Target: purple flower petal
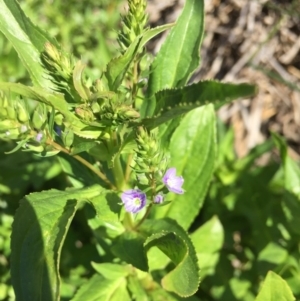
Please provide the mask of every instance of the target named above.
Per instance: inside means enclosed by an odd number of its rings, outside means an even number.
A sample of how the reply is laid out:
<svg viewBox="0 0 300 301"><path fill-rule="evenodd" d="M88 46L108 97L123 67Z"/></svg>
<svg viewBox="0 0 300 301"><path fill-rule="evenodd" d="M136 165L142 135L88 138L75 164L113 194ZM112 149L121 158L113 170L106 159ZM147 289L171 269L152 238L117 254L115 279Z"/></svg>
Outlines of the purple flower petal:
<svg viewBox="0 0 300 301"><path fill-rule="evenodd" d="M141 191L142 190L136 189L131 189L126 191L121 195L121 199L124 204L125 209L127 212L136 213L138 212L145 207L146 203L146 194Z"/></svg>
<svg viewBox="0 0 300 301"><path fill-rule="evenodd" d="M154 197L154 201L152 201L156 204L160 204L163 203L164 199L164 196L162 194L158 194Z"/></svg>
<svg viewBox="0 0 300 301"><path fill-rule="evenodd" d="M182 187L184 180L182 176L176 176L176 168L169 168L164 175L162 180L164 184L165 184L169 191L173 192L177 194L182 194L184 193L184 189L183 191Z"/></svg>

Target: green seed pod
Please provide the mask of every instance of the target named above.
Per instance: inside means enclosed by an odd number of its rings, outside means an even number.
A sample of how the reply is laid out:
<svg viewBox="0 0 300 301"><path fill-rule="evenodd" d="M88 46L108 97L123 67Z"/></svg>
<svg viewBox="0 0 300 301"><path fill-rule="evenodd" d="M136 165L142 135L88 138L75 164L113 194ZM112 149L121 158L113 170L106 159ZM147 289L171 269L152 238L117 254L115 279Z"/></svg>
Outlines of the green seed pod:
<svg viewBox="0 0 300 301"><path fill-rule="evenodd" d="M38 130L40 130L43 126L45 122L46 120L47 122L47 115L45 110L45 106L42 104L38 104L36 108L33 113L33 115L31 120L34 128Z"/></svg>
<svg viewBox="0 0 300 301"><path fill-rule="evenodd" d="M89 121L95 120L94 119L94 115L93 113L89 108L85 107L78 107L75 109L75 113L84 120Z"/></svg>

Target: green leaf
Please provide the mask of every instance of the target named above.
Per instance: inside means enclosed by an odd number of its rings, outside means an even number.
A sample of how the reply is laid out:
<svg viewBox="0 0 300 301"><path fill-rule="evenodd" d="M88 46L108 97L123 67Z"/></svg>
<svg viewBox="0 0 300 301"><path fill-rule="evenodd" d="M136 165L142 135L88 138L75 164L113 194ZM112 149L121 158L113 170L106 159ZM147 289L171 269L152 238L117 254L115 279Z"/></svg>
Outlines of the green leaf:
<svg viewBox="0 0 300 301"><path fill-rule="evenodd" d="M144 244L146 251L153 247L157 247L170 258L175 267L174 269L169 272L166 276L164 276L161 282L164 289L175 293L182 297L187 297L193 295L197 290L200 282L199 275L199 269L196 255L194 247L187 233L174 221L170 219L162 219L160 220L146 220L141 226L140 231L145 235L149 235Z"/></svg>
<svg viewBox="0 0 300 301"><path fill-rule="evenodd" d="M72 189L65 191L53 190L30 194L21 200L20 207L15 216L12 232L11 247L12 251L11 256L11 270L12 280L17 300L27 301L48 301L59 300L59 263L61 251L64 240L77 206L77 201L85 200L96 196L101 193L102 189L98 184L90 187L81 189Z"/></svg>
<svg viewBox="0 0 300 301"><path fill-rule="evenodd" d="M176 167L178 175L182 175L185 181L183 185L185 192L183 195L174 195L174 199L170 205L156 209L154 215L156 218L169 217L177 221L184 229L188 229L202 206L214 169L216 157L216 136L215 113L212 105L208 105L189 112L183 119L175 131L170 142L171 161L169 166Z"/></svg>
<svg viewBox="0 0 300 301"><path fill-rule="evenodd" d="M150 254L150 249L154 247L159 249L172 261L175 266L173 270L166 275L162 280L162 284L163 288L169 291L174 292L180 296L185 297L190 296L196 292L199 284L199 269L195 252L194 247L188 235L176 222L169 219L162 219L160 220L146 220L140 227L138 232L131 231L127 231L122 234L114 241L112 249L113 253L121 259L143 271L148 271L148 261L146 255Z"/></svg>
<svg viewBox="0 0 300 301"><path fill-rule="evenodd" d="M96 147L100 144L95 141L92 140L92 141L84 139L82 139L78 141L74 142L71 148L71 155L75 155L80 153L85 152L89 150L94 147Z"/></svg>
<svg viewBox="0 0 300 301"><path fill-rule="evenodd" d="M43 69L40 59L40 53L43 51L45 42L49 41L53 44L57 43L52 39L43 31L34 25L32 23L26 16L18 4L16 0L0 0L0 30L12 44L29 73L34 84L35 85L49 89L53 86L45 69Z"/></svg>
<svg viewBox="0 0 300 301"><path fill-rule="evenodd" d="M272 133L272 137L278 148L280 152L281 159L283 164L284 172L284 178L285 186L286 190L292 193L298 197L299 200L300 198L300 170L299 165L288 156L287 150L287 146L285 140L277 134L276 133Z"/></svg>
<svg viewBox="0 0 300 301"><path fill-rule="evenodd" d="M106 72L105 73L105 77L107 78L108 82L109 89L113 91L116 91L119 87L122 82L127 71L136 54L139 49L139 46L142 38L140 37L139 37L131 44L124 54L116 58L115 58L108 63Z"/></svg>
<svg viewBox="0 0 300 301"><path fill-rule="evenodd" d="M122 260L126 262L143 271L148 271L148 264L146 255L144 249L143 245L145 241L145 237L140 234L136 232L132 232L126 231L117 238L113 243L112 252Z"/></svg>
<svg viewBox="0 0 300 301"><path fill-rule="evenodd" d="M174 23L169 23L171 24L166 24L159 26L158 26L154 28L148 29L142 34L142 39L139 48L140 49L151 39L159 34L164 31L173 27L174 25Z"/></svg>
<svg viewBox="0 0 300 301"><path fill-rule="evenodd" d="M261 250L258 256L258 261L264 261L272 263L278 265L285 262L288 256L288 251L279 245L273 242L269 242L265 247L263 250Z"/></svg>
<svg viewBox="0 0 300 301"><path fill-rule="evenodd" d="M107 279L101 275L96 274L86 283L79 289L75 296L71 301L84 301L82 300L91 301L118 301L122 300L127 301L131 301L131 300L126 288L126 278L122 277L117 277L113 279Z"/></svg>
<svg viewBox="0 0 300 301"><path fill-rule="evenodd" d="M203 22L204 10L204 4L203 0L187 0L183 10L175 25L170 32L166 40L162 46L151 67L149 82L147 93L149 99L145 102L142 111L142 116L152 116L155 108L155 100L152 96L158 91L167 88L184 86L192 73L199 65L199 51L202 40L204 28Z"/></svg>
<svg viewBox="0 0 300 301"><path fill-rule="evenodd" d="M149 301L148 295L146 289L146 285L143 286L141 282L138 278L139 277L131 276L129 277L128 278L128 288L131 294L132 298L132 300L139 301ZM150 283L153 284L153 283L154 282ZM152 292L152 289L151 290Z"/></svg>
<svg viewBox="0 0 300 301"><path fill-rule="evenodd" d="M160 91L155 94L156 101L155 116L151 118L145 118L142 122L144 125L152 129L170 120L174 120L174 118L206 104L213 103L216 109L220 108L221 106L237 98L253 96L257 90L256 86L247 84L234 84L224 83L208 80L210 81L204 81L177 89L169 89Z"/></svg>
<svg viewBox="0 0 300 301"><path fill-rule="evenodd" d="M120 204L120 199L118 195L118 194L108 190L105 190L105 193L99 194L99 195L95 197L90 199L89 201L93 206L96 211L97 219L98 217L101 221L118 222L121 212L122 207Z"/></svg>
<svg viewBox="0 0 300 301"><path fill-rule="evenodd" d="M129 266L125 265L121 265L113 263L97 263L93 262L91 263L94 269L100 274L107 279L114 279L122 277L127 277L130 272L131 268Z"/></svg>
<svg viewBox="0 0 300 301"><path fill-rule="evenodd" d="M220 254L219 251L222 247L224 239L224 230L222 225L217 216L214 216L208 221L194 232L191 234L191 238L196 250L198 261L201 268L201 279L203 280L204 276L209 275L214 275L215 267L219 259Z"/></svg>
<svg viewBox="0 0 300 301"><path fill-rule="evenodd" d="M280 276L275 273L271 271L269 271L261 289L258 295L255 300L256 301L292 301L296 299L293 295L291 290L287 284L285 280L283 280Z"/></svg>

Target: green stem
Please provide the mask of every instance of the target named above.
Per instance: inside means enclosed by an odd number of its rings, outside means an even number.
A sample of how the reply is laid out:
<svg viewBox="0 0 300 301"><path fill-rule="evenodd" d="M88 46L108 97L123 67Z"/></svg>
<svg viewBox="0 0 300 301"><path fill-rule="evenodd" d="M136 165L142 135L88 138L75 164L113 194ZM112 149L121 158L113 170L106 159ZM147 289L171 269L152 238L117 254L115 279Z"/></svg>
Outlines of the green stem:
<svg viewBox="0 0 300 301"><path fill-rule="evenodd" d="M45 142L49 145L50 145L55 148L55 149L60 151L71 156L84 165L94 173L112 189L114 190L118 190L117 189L108 179L105 174L104 174L93 166L93 165L83 158L77 155L72 155L69 150L68 150L62 146L55 142L49 139Z"/></svg>
<svg viewBox="0 0 300 301"><path fill-rule="evenodd" d="M146 220L150 213L152 208L152 204L150 204L147 209L147 211L146 211L144 216L143 217L133 228L134 230L135 228L135 230L139 228L142 223Z"/></svg>
<svg viewBox="0 0 300 301"><path fill-rule="evenodd" d="M116 187L121 191L121 189L122 191L125 184L125 181L123 169L121 163L120 156L116 156L114 160L113 168L113 172L115 180Z"/></svg>
<svg viewBox="0 0 300 301"><path fill-rule="evenodd" d="M130 230L132 230L134 228L133 223L132 214L128 212L126 212L124 217L123 224L125 228L125 229Z"/></svg>

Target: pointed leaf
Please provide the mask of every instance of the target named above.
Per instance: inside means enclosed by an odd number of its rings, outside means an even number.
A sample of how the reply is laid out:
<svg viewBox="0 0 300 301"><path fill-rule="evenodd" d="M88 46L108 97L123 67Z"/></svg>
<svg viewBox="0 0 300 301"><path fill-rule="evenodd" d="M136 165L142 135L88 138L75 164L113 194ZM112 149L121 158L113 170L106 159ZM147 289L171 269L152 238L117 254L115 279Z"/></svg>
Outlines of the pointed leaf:
<svg viewBox="0 0 300 301"><path fill-rule="evenodd" d="M157 91L167 88L184 86L192 73L199 65L199 51L202 40L204 28L203 24L204 8L203 0L187 0L183 10L175 25L172 29L152 65L151 69L147 94L149 98L144 104L142 116L152 116L155 108L155 100L153 97Z"/></svg>
<svg viewBox="0 0 300 301"><path fill-rule="evenodd" d="M283 280L280 276L275 273L271 271L269 271L261 289L258 295L255 300L256 301L291 301L296 300L292 293L291 289L290 289L285 280Z"/></svg>
<svg viewBox="0 0 300 301"><path fill-rule="evenodd" d="M34 84L41 87L49 88L53 86L45 69L43 69L40 59L40 53L43 51L45 42L49 41L53 44L56 44L55 40L51 39L46 33L34 25L26 16L18 4L16 0L0 0L0 30L12 44L17 52L24 65L28 71Z"/></svg>
<svg viewBox="0 0 300 301"><path fill-rule="evenodd" d="M191 110L209 103L213 103L216 109L220 108L223 105L232 101L233 100L244 97L249 97L253 95L257 92L256 86L247 84L236 84L224 83L208 80L210 81L204 81L177 89L172 89L159 91L155 95L157 105L155 111L155 116L151 118L146 118L141 123L151 129L152 129L170 120L174 120L174 118L190 111Z"/></svg>
<svg viewBox="0 0 300 301"><path fill-rule="evenodd" d="M141 37L137 39L132 43L124 54L110 61L107 66L107 71L106 69L105 75L108 81L109 89L113 91L116 91L119 87L122 82L125 75L138 50L139 50L139 46L141 41Z"/></svg>
<svg viewBox="0 0 300 301"><path fill-rule="evenodd" d="M91 187L80 189L72 189L64 191L53 190L30 194L23 199L17 212L13 224L11 246L12 251L11 256L11 267L12 281L17 300L27 301L48 301L59 300L59 274L58 270L61 250L66 234L76 210L77 202L86 199L92 198L101 193L102 189L98 184Z"/></svg>
<svg viewBox="0 0 300 301"><path fill-rule="evenodd" d="M173 135L170 143L171 161L169 165L177 168L177 174L182 175L185 180L183 186L185 193L182 195L175 195L171 204L167 206L158 208L160 209L155 211L155 218L169 217L177 221L184 229L188 229L202 206L214 169L216 157L216 136L215 113L212 105L208 105L189 112L182 120L180 124L175 131Z"/></svg>
<svg viewBox="0 0 300 301"><path fill-rule="evenodd" d="M176 24L173 23L169 23L171 24L165 24L154 28L148 29L142 34L142 39L139 48L140 49L151 39L159 34L164 31L171 28Z"/></svg>

